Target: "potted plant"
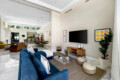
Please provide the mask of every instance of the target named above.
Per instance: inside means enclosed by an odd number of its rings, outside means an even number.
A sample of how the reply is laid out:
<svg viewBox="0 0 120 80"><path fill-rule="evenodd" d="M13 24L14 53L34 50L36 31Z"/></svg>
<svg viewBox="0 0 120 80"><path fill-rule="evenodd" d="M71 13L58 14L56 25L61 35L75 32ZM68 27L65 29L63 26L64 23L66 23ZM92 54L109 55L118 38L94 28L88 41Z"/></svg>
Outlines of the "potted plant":
<svg viewBox="0 0 120 80"><path fill-rule="evenodd" d="M99 48L99 50L102 54L104 56L100 58L100 64L103 66L108 64L105 63L108 63L108 59L107 59L109 55L107 52L107 51L109 47L110 42L112 42L112 40L113 34L111 30L110 30L108 34L105 34L105 36L103 40L99 41L100 46L101 44L101 48Z"/></svg>
<svg viewBox="0 0 120 80"><path fill-rule="evenodd" d="M66 56L66 60L69 61L69 52L66 48L64 51Z"/></svg>

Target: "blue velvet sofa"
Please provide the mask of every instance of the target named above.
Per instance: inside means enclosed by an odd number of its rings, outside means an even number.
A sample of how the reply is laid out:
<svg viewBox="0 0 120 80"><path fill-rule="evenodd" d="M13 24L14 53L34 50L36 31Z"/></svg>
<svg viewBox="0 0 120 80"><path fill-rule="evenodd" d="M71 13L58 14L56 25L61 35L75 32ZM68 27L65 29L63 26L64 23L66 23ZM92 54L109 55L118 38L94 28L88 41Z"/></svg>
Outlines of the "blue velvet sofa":
<svg viewBox="0 0 120 80"><path fill-rule="evenodd" d="M51 74L47 74L46 75L45 70L43 66L40 61L40 57L38 57L38 54L40 54L40 52L37 52L37 55L31 54L33 53L28 52L26 48L23 48L20 53L19 69L18 78L18 80L68 80L68 71L69 70L65 69L61 71L56 68L51 62L50 65L50 70Z"/></svg>

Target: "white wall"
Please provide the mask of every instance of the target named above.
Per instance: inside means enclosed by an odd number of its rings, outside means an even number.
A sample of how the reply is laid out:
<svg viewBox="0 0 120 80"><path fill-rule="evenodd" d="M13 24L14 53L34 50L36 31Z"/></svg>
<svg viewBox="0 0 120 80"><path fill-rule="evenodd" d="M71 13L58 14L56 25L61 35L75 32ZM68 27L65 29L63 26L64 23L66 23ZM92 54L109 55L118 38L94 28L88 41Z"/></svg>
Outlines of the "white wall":
<svg viewBox="0 0 120 80"><path fill-rule="evenodd" d="M86 50L86 55L92 57L97 58L101 56L101 53L99 51L100 46L99 43L94 41L94 30L97 29L109 28L113 29L114 23L114 0L90 0L89 2L85 3L84 0L82 2L82 0L80 1L76 4L71 7L72 9L72 11L68 13L62 13L60 17L61 17L61 25L60 40L62 44L60 45L63 46L65 49L68 46L78 47L76 46L79 44L75 43L70 43L68 40L65 44L63 41L63 30L67 30L68 32L71 31L78 30L82 30L87 29L88 31L88 43L83 45L83 46ZM111 55L112 46L111 48L111 45L108 53ZM69 39L69 35L67 35L67 39ZM54 34L57 34L57 32L55 33L54 31ZM57 37L59 36L55 35L57 39Z"/></svg>
<svg viewBox="0 0 120 80"><path fill-rule="evenodd" d="M41 28L44 32L43 31L44 36L44 40L47 41L49 41L51 44L51 34L50 36L51 28L51 23L49 21L49 23L41 27Z"/></svg>
<svg viewBox="0 0 120 80"><path fill-rule="evenodd" d="M4 20L1 18L0 19L0 41L6 42L4 41L6 41L5 34L5 25L6 25Z"/></svg>
<svg viewBox="0 0 120 80"><path fill-rule="evenodd" d="M52 29L51 36L51 40L52 38L51 43L52 44L51 47L53 51L56 51L56 47L60 45L60 40L61 42L60 35L60 26L61 28L60 23L60 13L59 13L52 11L51 14L51 31Z"/></svg>

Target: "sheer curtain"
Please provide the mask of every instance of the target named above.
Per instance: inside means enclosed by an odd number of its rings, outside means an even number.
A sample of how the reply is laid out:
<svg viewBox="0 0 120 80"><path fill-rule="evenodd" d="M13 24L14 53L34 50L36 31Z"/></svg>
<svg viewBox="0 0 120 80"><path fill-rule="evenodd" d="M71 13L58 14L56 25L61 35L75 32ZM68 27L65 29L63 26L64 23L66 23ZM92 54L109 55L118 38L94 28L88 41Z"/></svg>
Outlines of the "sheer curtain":
<svg viewBox="0 0 120 80"><path fill-rule="evenodd" d="M113 45L112 59L112 67L111 76L111 80L120 80L120 0L116 0L115 9L115 21L114 32Z"/></svg>

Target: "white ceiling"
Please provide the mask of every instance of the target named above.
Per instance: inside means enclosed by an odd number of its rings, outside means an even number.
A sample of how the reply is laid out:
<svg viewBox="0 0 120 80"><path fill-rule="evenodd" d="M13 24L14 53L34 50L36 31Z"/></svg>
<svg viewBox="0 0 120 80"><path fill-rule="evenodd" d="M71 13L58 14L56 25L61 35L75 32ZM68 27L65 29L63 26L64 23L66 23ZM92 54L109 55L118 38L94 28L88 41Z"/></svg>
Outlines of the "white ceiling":
<svg viewBox="0 0 120 80"><path fill-rule="evenodd" d="M50 22L51 18L51 12L52 10L56 11L61 12L69 7L75 3L79 1L80 0L0 0L0 16L4 17L4 18L7 22L21 24L35 25L38 26L48 24L46 23Z"/></svg>
<svg viewBox="0 0 120 80"><path fill-rule="evenodd" d="M58 8L61 9L68 5L69 3L73 1L74 0L39 0L53 6Z"/></svg>
<svg viewBox="0 0 120 80"><path fill-rule="evenodd" d="M46 8L52 10L59 12L61 12L68 8L79 1L81 0L23 0L21 1L32 3ZM19 0L17 0L17 1L18 1Z"/></svg>
<svg viewBox="0 0 120 80"><path fill-rule="evenodd" d="M51 13L48 11L44 11L46 10L39 9L25 5L14 2L10 0L0 0L0 16L4 17L4 19L8 22L21 24L36 25L36 26L40 25L38 26L46 24L49 22L50 22L51 18Z"/></svg>

